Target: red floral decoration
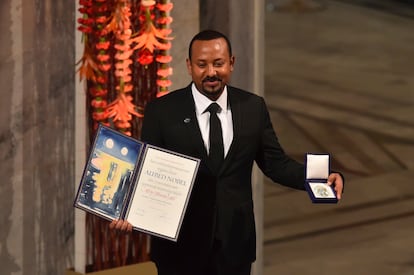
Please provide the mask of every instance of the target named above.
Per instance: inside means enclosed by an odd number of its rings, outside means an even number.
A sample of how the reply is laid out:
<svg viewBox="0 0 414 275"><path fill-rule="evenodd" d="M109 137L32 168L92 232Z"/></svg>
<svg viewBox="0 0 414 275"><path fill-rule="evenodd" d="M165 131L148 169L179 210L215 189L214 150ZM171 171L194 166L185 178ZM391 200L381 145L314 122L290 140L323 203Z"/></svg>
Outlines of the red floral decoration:
<svg viewBox="0 0 414 275"><path fill-rule="evenodd" d="M92 139L99 123L110 126L126 134L139 139L145 106L150 101L169 92L171 84L169 78L172 74L172 69L169 65L172 59L169 53L172 38L170 35L172 31L169 26L173 22L169 14L174 5L168 0L78 0L80 5L79 12L81 16L78 20L78 29L83 35L84 52L82 57L77 64L80 79L86 81L87 102L89 117L90 139ZM87 225L88 233L93 239L88 242L89 248L88 271L95 271L103 269L146 260L148 259L148 245L147 236L142 234L135 234L131 237L116 237L107 229L108 225L102 219L87 215Z"/></svg>
<svg viewBox="0 0 414 275"><path fill-rule="evenodd" d="M80 61L79 73L81 79L87 79L88 101L90 108L92 131L96 130L98 123L112 126L123 133L140 138L140 125L146 103L154 98L168 93L172 82L168 79L172 73L172 69L169 65L172 59L169 53L172 38L169 26L173 21L169 14L174 5L168 1L164 0L155 1L149 0L134 1L130 0L79 0L80 7L79 12L83 15L78 20L79 25L78 30L83 33L84 53Z"/></svg>

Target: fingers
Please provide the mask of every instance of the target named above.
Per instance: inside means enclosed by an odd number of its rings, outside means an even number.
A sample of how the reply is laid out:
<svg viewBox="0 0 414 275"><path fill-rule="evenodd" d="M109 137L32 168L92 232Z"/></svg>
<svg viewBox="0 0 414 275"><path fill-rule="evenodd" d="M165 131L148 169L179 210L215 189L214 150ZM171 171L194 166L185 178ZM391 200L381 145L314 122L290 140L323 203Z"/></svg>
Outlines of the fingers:
<svg viewBox="0 0 414 275"><path fill-rule="evenodd" d="M334 188L336 192L337 196L337 197L340 201L342 194L342 188L339 188L335 186L335 188Z"/></svg>
<svg viewBox="0 0 414 275"><path fill-rule="evenodd" d="M337 184L339 180L342 182L342 180L341 176L337 173L331 173L328 177L328 185L332 185L333 183Z"/></svg>
<svg viewBox="0 0 414 275"><path fill-rule="evenodd" d="M123 233L128 233L132 232L132 226L128 221L124 220L114 220L109 224L109 227L111 230L115 230L116 232Z"/></svg>
<svg viewBox="0 0 414 275"><path fill-rule="evenodd" d="M123 222L120 226L119 231L127 233L132 232L132 225L127 221L123 221Z"/></svg>
<svg viewBox="0 0 414 275"><path fill-rule="evenodd" d="M132 229L132 225L129 223L128 222L127 231L129 233L131 233L133 228Z"/></svg>
<svg viewBox="0 0 414 275"><path fill-rule="evenodd" d="M112 220L110 224L109 223L109 228L112 230L114 230L118 221L119 220Z"/></svg>
<svg viewBox="0 0 414 275"><path fill-rule="evenodd" d="M333 173L329 175L327 184L331 186L333 185L337 195L338 200L339 198L340 200L342 196L343 186L343 181L341 175L337 173Z"/></svg>

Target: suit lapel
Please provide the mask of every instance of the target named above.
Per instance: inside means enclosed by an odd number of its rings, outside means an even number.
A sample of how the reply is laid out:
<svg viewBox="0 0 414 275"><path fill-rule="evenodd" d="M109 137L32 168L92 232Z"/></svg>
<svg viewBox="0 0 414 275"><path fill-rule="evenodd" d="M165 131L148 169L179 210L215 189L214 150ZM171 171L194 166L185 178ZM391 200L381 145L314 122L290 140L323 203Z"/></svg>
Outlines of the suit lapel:
<svg viewBox="0 0 414 275"><path fill-rule="evenodd" d="M233 126L233 139L229 149L228 154L227 154L222 167L222 170L232 163L235 154L233 153L237 151L239 136L240 138L240 132L242 128L242 112L239 97L237 97L237 95L230 86L227 86L228 90L228 104L230 104L232 114Z"/></svg>
<svg viewBox="0 0 414 275"><path fill-rule="evenodd" d="M208 156L201 134L196 115L195 109L195 105L191 90L191 85L187 87L187 89L183 102L180 104L183 108L183 115L182 119L186 126L188 142L190 143L194 143L194 147L198 153L198 154L202 159L206 160Z"/></svg>

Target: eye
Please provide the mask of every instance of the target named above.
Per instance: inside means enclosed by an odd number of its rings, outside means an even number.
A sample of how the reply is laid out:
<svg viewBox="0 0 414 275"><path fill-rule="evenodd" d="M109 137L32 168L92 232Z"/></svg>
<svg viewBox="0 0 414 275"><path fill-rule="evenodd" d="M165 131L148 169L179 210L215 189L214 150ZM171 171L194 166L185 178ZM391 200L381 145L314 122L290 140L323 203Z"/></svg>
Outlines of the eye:
<svg viewBox="0 0 414 275"><path fill-rule="evenodd" d="M199 63L196 65L200 68L205 68L206 66L206 64L204 63Z"/></svg>
<svg viewBox="0 0 414 275"><path fill-rule="evenodd" d="M217 61L219 62L215 62L214 65L216 67L220 67L224 66L224 62L222 61Z"/></svg>

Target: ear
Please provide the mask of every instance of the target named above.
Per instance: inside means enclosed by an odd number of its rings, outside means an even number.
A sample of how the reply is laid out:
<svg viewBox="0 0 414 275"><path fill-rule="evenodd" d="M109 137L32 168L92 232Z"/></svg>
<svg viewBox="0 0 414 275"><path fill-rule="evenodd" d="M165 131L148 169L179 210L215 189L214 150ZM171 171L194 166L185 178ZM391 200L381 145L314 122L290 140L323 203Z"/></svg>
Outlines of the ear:
<svg viewBox="0 0 414 275"><path fill-rule="evenodd" d="M230 71L233 71L235 62L235 56L231 56L230 59Z"/></svg>
<svg viewBox="0 0 414 275"><path fill-rule="evenodd" d="M191 61L188 57L186 60L187 69L188 73L191 77L192 73L191 67L192 69Z"/></svg>

